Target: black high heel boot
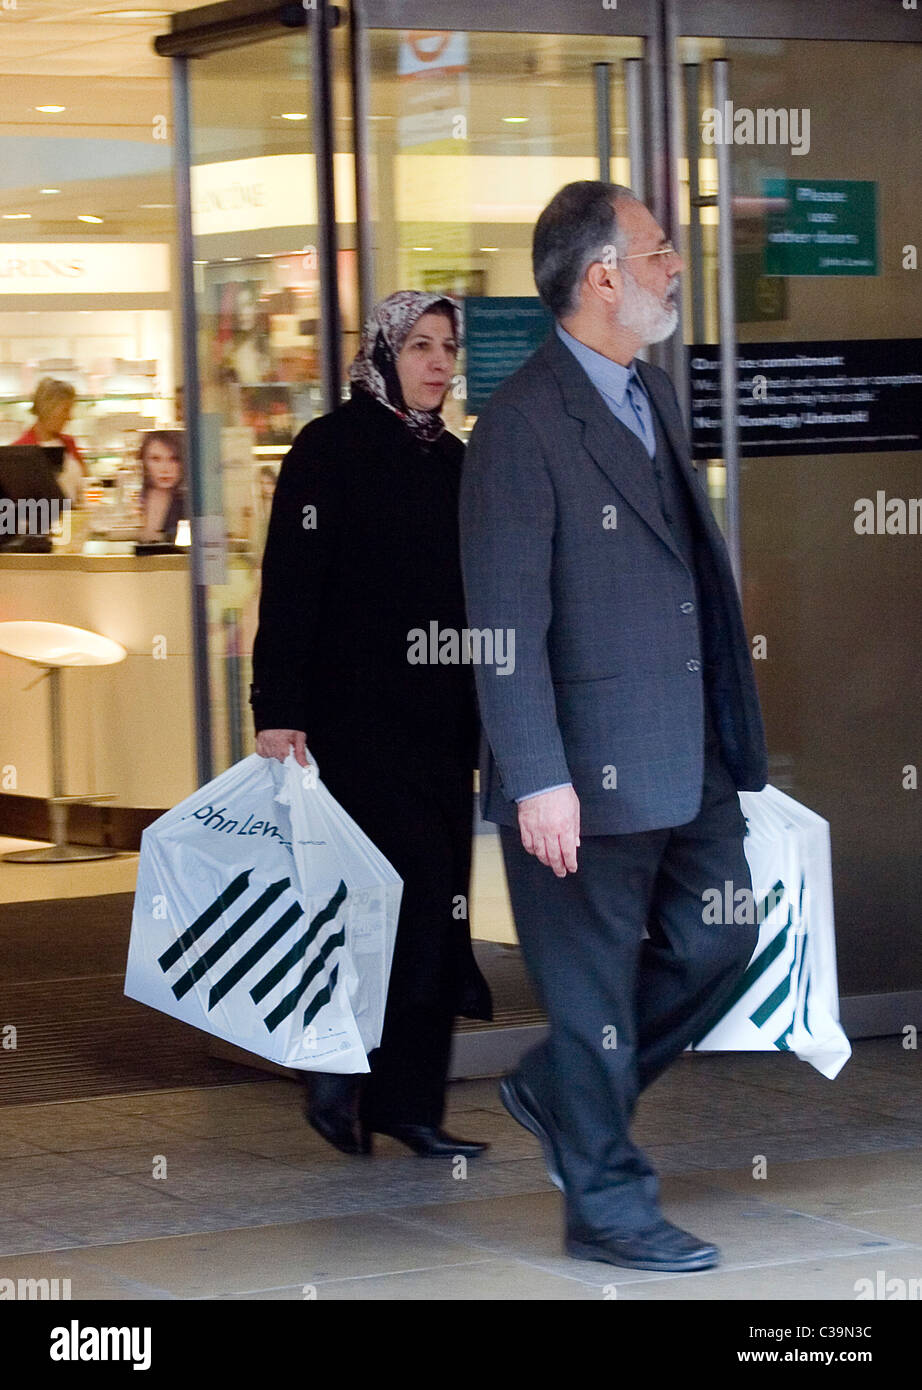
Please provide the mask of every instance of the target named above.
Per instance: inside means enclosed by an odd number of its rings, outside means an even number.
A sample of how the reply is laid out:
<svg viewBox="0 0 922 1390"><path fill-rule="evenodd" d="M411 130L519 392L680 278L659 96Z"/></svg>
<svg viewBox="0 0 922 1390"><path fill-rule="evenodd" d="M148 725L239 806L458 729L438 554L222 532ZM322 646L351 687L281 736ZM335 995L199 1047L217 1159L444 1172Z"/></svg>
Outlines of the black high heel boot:
<svg viewBox="0 0 922 1390"><path fill-rule="evenodd" d="M358 1075L317 1073L311 1073L307 1081L307 1095L305 1101L305 1114L309 1123L324 1139L341 1152L351 1156L369 1152L368 1147L363 1147L364 1139L358 1135L356 1126L359 1085Z"/></svg>
<svg viewBox="0 0 922 1390"><path fill-rule="evenodd" d="M419 1157L476 1157L489 1148L489 1143L457 1138L434 1126L407 1124L371 1124L362 1119L360 1126L360 1137L361 1151L367 1153L372 1152L372 1135L376 1133L393 1137L411 1149Z"/></svg>

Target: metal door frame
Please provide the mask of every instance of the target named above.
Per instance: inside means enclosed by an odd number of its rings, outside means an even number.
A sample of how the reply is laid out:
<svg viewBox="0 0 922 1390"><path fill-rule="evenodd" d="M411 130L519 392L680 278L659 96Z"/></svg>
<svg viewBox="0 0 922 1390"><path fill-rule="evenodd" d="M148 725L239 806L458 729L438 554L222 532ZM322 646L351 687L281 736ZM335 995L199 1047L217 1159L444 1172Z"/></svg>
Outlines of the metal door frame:
<svg viewBox="0 0 922 1390"><path fill-rule="evenodd" d="M825 5L801 0L663 0L675 33L687 37L696 37L807 40L853 40L875 42L920 42L922 38L922 11L904 11L898 0L840 0Z"/></svg>
<svg viewBox="0 0 922 1390"><path fill-rule="evenodd" d="M191 622L192 626L196 764L199 786L214 776L205 564L208 522L205 512L200 427L201 394L198 367L198 315L193 272L194 245L191 184L192 148L190 93L190 65L196 60L302 29L308 42L318 216L318 259L320 294L321 367L325 408L330 411L339 401L340 312L336 268L336 227L333 191L333 154L330 31L340 19L339 10L327 0L314 0L311 6L275 0L225 0L221 3L174 15L170 33L154 40L155 52L171 59L175 134L174 182L177 208L180 289L182 304L182 355L184 378L184 414L191 501Z"/></svg>

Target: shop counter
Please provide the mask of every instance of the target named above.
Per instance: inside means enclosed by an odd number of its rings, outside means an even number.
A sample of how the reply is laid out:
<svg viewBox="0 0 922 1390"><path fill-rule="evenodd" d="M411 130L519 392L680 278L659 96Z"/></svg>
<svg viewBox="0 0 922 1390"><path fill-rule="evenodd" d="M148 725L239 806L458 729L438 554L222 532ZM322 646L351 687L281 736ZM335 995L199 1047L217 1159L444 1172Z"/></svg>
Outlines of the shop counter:
<svg viewBox="0 0 922 1390"><path fill-rule="evenodd" d="M190 555L182 553L148 555L0 554L0 620L34 619L70 624L98 632L123 644L128 659L115 666L66 669L63 673L65 784L67 794L113 793L113 804L166 808L191 793L195 786L193 664L190 609ZM6 791L45 797L51 791L47 682L39 679L40 668L0 654L0 787Z"/></svg>

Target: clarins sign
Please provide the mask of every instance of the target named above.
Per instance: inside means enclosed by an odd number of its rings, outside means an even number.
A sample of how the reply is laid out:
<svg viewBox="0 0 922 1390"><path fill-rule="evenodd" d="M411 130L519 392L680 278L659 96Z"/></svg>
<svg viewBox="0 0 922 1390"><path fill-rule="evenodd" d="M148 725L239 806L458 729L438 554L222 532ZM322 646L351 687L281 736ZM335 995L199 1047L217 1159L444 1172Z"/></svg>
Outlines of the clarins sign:
<svg viewBox="0 0 922 1390"><path fill-rule="evenodd" d="M80 278L86 274L85 263L78 259L52 259L45 257L17 257L0 260L0 277L13 279L54 278L58 277L71 278Z"/></svg>
<svg viewBox="0 0 922 1390"><path fill-rule="evenodd" d="M33 243L29 244L0 243L0 296L39 294L108 294L167 293L169 289L169 247L163 243L133 244L118 243L72 244Z"/></svg>

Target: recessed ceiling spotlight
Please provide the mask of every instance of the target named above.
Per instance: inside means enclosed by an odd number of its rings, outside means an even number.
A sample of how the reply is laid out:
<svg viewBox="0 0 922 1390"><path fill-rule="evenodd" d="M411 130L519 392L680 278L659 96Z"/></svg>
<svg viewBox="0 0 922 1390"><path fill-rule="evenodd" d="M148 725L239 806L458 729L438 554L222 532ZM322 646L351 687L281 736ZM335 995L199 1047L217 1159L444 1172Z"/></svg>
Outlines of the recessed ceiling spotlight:
<svg viewBox="0 0 922 1390"><path fill-rule="evenodd" d="M58 194L62 191L58 188L46 187L39 190L41 194L46 195Z"/></svg>
<svg viewBox="0 0 922 1390"><path fill-rule="evenodd" d="M82 215L78 215L77 220L87 223L93 223L95 224L102 223L104 219L95 215L84 214Z"/></svg>
<svg viewBox="0 0 922 1390"><path fill-rule="evenodd" d="M527 123L531 118L524 116L507 116L502 118L505 123Z"/></svg>
<svg viewBox="0 0 922 1390"><path fill-rule="evenodd" d="M66 107L62 105L49 104L45 105L39 105L34 108L37 112L50 114L55 113L60 113L65 111Z"/></svg>
<svg viewBox="0 0 922 1390"><path fill-rule="evenodd" d="M16 214L3 214L4 220L26 220L31 219L32 214L26 213L18 213Z"/></svg>
<svg viewBox="0 0 922 1390"><path fill-rule="evenodd" d="M483 246L479 248L480 252L498 252L500 248L495 246Z"/></svg>
<svg viewBox="0 0 922 1390"><path fill-rule="evenodd" d="M281 118L290 121L299 121L308 119L307 113L295 112L288 112L284 113L281 113Z"/></svg>
<svg viewBox="0 0 922 1390"><path fill-rule="evenodd" d="M149 210L163 210L170 209L175 206L171 203L149 203L138 205L140 209Z"/></svg>
<svg viewBox="0 0 922 1390"><path fill-rule="evenodd" d="M413 251L424 252L432 251L434 249L430 246L415 246L411 248Z"/></svg>

